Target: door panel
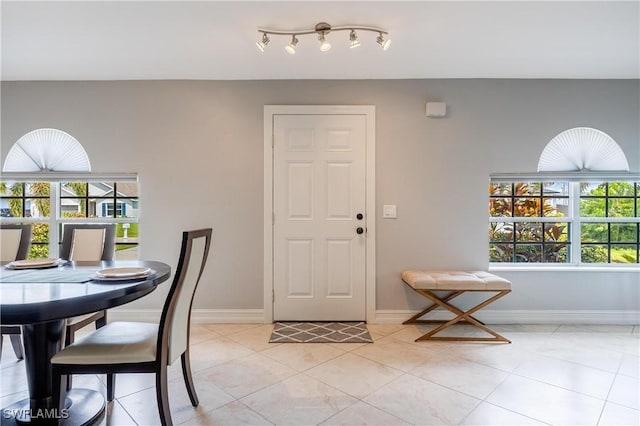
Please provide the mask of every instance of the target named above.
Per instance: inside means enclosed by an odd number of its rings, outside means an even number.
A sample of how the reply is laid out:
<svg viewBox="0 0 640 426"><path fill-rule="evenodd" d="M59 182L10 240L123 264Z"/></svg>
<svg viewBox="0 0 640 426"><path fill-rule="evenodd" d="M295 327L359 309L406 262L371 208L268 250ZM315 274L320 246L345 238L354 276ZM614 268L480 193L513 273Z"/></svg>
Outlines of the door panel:
<svg viewBox="0 0 640 426"><path fill-rule="evenodd" d="M351 220L353 211L352 191L351 184L352 165L348 163L328 163L327 168L327 211L326 215L327 219L346 219Z"/></svg>
<svg viewBox="0 0 640 426"><path fill-rule="evenodd" d="M288 170L287 179L288 218L291 220L312 219L313 213L313 184L314 176L313 163L309 162L287 162Z"/></svg>
<svg viewBox="0 0 640 426"><path fill-rule="evenodd" d="M353 297L353 284L351 271L352 269L352 240L327 240L327 298L344 297Z"/></svg>
<svg viewBox="0 0 640 426"><path fill-rule="evenodd" d="M362 115L275 115L273 126L273 203L274 215L273 238L274 320L341 320L365 320L366 292L366 233L359 235L355 232L357 227L367 228L365 221L355 219L358 213L366 214L366 117Z"/></svg>
<svg viewBox="0 0 640 426"><path fill-rule="evenodd" d="M313 297L313 241L311 240L288 240L288 263L287 267L288 275L287 279L289 284L287 297Z"/></svg>

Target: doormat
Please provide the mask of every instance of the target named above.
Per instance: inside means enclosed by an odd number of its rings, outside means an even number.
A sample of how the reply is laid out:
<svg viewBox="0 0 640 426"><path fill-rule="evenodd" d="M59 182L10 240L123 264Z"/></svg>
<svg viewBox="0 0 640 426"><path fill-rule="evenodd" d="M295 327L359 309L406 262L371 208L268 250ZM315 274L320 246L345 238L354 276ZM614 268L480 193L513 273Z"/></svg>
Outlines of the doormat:
<svg viewBox="0 0 640 426"><path fill-rule="evenodd" d="M369 332L364 322L276 322L269 343L372 343L373 341Z"/></svg>

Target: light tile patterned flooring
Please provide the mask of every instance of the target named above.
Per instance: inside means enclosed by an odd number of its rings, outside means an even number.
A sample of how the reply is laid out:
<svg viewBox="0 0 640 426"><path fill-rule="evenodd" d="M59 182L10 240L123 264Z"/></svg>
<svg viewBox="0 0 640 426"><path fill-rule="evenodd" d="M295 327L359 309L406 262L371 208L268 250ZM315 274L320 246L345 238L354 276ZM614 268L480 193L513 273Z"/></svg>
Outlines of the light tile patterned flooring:
<svg viewBox="0 0 640 426"><path fill-rule="evenodd" d="M191 406L182 380L179 362L170 368L170 402L174 424L191 425L358 425L430 425L453 424L476 425L527 425L531 424L576 425L640 425L640 326L579 326L535 325L493 326L512 340L513 344L496 344L453 342L414 342L426 326L368 325L374 339L374 344L268 344L272 325L254 324L193 324L191 339L192 368L201 405L195 409ZM159 423L152 375L118 375L115 399L101 425L154 425ZM7 340L1 361L0 407L27 396L23 363L17 363ZM104 376L76 376L74 386L105 390Z"/></svg>

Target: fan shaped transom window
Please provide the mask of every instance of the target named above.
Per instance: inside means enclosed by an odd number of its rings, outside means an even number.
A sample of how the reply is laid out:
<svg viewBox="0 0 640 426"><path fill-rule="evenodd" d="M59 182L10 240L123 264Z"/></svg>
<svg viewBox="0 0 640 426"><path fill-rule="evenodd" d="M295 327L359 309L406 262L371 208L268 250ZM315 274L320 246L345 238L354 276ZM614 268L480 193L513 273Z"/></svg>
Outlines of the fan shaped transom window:
<svg viewBox="0 0 640 426"><path fill-rule="evenodd" d="M629 166L625 154L616 141L607 134L599 130L585 127L579 127L566 130L554 137L545 147L539 159L538 166L538 172L591 171L629 171Z"/></svg>
<svg viewBox="0 0 640 426"><path fill-rule="evenodd" d="M43 128L34 130L24 135L13 145L4 162L3 172L36 172L40 171L65 172L91 172L91 166L88 155L82 145L72 136L61 130L49 128Z"/></svg>

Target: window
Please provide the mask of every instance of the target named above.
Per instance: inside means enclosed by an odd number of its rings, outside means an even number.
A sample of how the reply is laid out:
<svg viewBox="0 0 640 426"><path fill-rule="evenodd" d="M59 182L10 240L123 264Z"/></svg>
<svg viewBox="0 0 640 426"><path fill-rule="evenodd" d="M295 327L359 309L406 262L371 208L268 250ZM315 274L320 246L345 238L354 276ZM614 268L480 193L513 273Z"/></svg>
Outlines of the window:
<svg viewBox="0 0 640 426"><path fill-rule="evenodd" d="M640 263L639 252L639 236L640 182L590 182L581 184L580 208L581 222L581 257L583 263Z"/></svg>
<svg viewBox="0 0 640 426"><path fill-rule="evenodd" d="M539 181L508 182L492 181L489 187L489 260L494 263L531 263L554 264L640 264L640 181L594 181L584 182L562 181Z"/></svg>
<svg viewBox="0 0 640 426"><path fill-rule="evenodd" d="M51 184L48 182L18 182L2 181L0 184L0 205L3 221L9 221L4 218L31 218L36 221L29 221L32 225L32 239L29 258L36 258L49 257L49 240L51 197Z"/></svg>
<svg viewBox="0 0 640 426"><path fill-rule="evenodd" d="M70 222L79 223L116 223L116 259L137 259L138 235L138 219L139 207L137 182L127 181L90 181L34 182L2 181L0 185L0 210L3 223L33 223L33 234L30 258L57 256L62 232L62 224Z"/></svg>
<svg viewBox="0 0 640 426"><path fill-rule="evenodd" d="M115 212L114 209L114 203L108 202L102 204L103 210L103 214L109 217L113 216L118 217L123 216L126 211L126 207L124 203L115 203Z"/></svg>

